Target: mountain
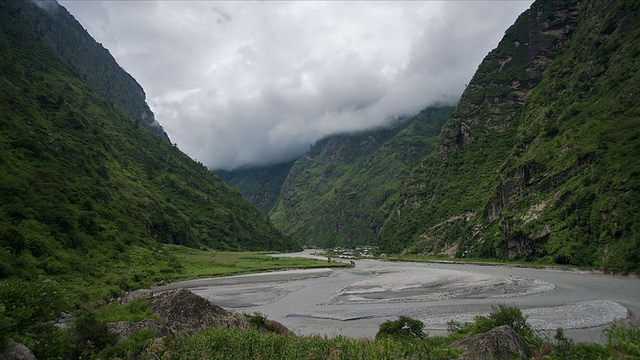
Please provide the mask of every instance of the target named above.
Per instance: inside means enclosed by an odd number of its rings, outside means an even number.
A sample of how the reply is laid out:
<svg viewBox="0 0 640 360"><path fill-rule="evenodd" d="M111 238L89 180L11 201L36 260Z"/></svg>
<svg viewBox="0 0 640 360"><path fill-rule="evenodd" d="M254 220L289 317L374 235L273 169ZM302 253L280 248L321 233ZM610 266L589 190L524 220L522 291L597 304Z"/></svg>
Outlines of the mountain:
<svg viewBox="0 0 640 360"><path fill-rule="evenodd" d="M437 106L426 109L413 118L401 120L393 127L370 130L362 133L335 135L319 141L308 152L293 163L266 167L219 173L226 182L236 188L264 212L268 213L274 225L302 243L328 247L337 245L350 246L374 243L382 225L394 204L403 181L418 162L431 151L442 125L454 108L450 106Z"/></svg>
<svg viewBox="0 0 640 360"><path fill-rule="evenodd" d="M535 260L578 265L620 271L640 271L640 101L640 3L625 1L537 1L508 29L498 47L489 53L478 68L452 116L444 126L435 150L414 170L404 185L399 201L384 225L378 243L381 251L390 252L445 254L460 257L484 257Z"/></svg>
<svg viewBox="0 0 640 360"><path fill-rule="evenodd" d="M233 170L229 171L219 170L215 172L223 181L238 191L253 204L266 216L267 216L277 201L282 186L294 162L285 163L265 166Z"/></svg>
<svg viewBox="0 0 640 360"><path fill-rule="evenodd" d="M61 53L52 49L49 38L40 34L43 30L24 20L25 8L31 6L30 12L41 11L33 2L0 2L0 279L12 278L31 279L40 276L56 276L91 285L110 277L110 285L125 289L161 280L162 274L149 271L129 274L134 268L144 269L145 263L166 263L167 271L176 271L177 263L157 249L159 242L222 250L297 250L300 246L271 225L261 213L238 193L156 133L151 131L119 109L113 100L102 95L87 83L80 72L61 59ZM59 28L74 28L77 24L60 5L55 4ZM117 92L120 85L109 85L108 80L117 75L105 73L103 86ZM85 45L72 43L76 38L70 37L67 47L83 49ZM104 50L105 57L104 64L113 60ZM78 38L90 41L87 34ZM130 99L126 89L123 98ZM48 16L46 11L38 16Z"/></svg>
<svg viewBox="0 0 640 360"><path fill-rule="evenodd" d="M26 0L24 1L9 1L8 4L16 10L16 15L30 26L64 64L75 72L90 87L116 108L149 129L168 142L169 138L160 124L156 121L155 116L145 101L146 97L145 92L135 79L119 66L108 50L94 40L66 9L54 1Z"/></svg>

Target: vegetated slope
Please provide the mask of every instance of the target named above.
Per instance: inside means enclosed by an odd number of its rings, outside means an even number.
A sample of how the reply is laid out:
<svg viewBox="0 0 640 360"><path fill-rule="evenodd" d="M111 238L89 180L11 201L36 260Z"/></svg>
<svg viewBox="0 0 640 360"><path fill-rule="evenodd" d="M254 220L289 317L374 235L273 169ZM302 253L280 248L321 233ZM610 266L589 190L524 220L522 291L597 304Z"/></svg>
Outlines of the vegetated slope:
<svg viewBox="0 0 640 360"><path fill-rule="evenodd" d="M320 141L306 154L293 164L282 186L277 203L270 212L270 217L276 227L282 229L301 243L327 247L336 245L351 246L373 243L395 200L396 195L412 167L431 150L442 125L453 107L441 106L426 109L420 114L397 127L373 130L356 134L338 135Z"/></svg>
<svg viewBox="0 0 640 360"><path fill-rule="evenodd" d="M100 44L95 41L65 8L61 6L55 1L28 1L8 1L7 4L17 10L16 14L30 26L60 59L63 63L73 70L95 91L116 108L152 131L168 142L169 138L159 123L145 101L146 96L144 91L134 78L121 68L108 51Z"/></svg>
<svg viewBox="0 0 640 360"><path fill-rule="evenodd" d="M223 170L214 171L222 180L232 187L236 189L262 212L266 216L274 206L280 193L280 190L293 164L293 161L284 163L265 166L239 169L227 171Z"/></svg>
<svg viewBox="0 0 640 360"><path fill-rule="evenodd" d="M72 278L111 275L118 277L116 264L132 267L139 264L131 256L134 247L149 249L157 247L157 242L230 250L292 250L300 248L292 240L274 228L258 210L204 167L115 108L92 90L73 71L66 67L27 24L21 21L14 6L1 2L0 7L0 278L15 276L26 277L42 274L67 275ZM151 258L141 260L150 263L163 260Z"/></svg>
<svg viewBox="0 0 640 360"><path fill-rule="evenodd" d="M640 4L626 1L589 1L582 3L563 1L538 1L508 30L497 48L488 54L478 69L452 117L445 125L436 150L416 168L407 182L395 210L385 224L378 243L383 252L402 252L450 253L460 257L505 257L549 261L627 271L640 271L640 152Z"/></svg>

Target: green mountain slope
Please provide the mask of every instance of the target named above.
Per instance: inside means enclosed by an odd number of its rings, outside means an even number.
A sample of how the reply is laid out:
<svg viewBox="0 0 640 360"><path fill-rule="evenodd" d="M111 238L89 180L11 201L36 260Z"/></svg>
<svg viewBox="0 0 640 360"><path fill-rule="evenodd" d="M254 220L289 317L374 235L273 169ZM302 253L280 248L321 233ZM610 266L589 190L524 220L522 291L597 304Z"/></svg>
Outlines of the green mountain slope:
<svg viewBox="0 0 640 360"><path fill-rule="evenodd" d="M590 1L582 3L563 1L538 1L508 30L497 48L486 56L461 99L458 107L444 127L436 150L418 166L406 183L399 202L384 226L378 243L383 251L441 253L465 257L469 256L535 259L625 271L640 271L640 230L636 222L640 217L640 156L640 105L638 101L640 72L640 7L637 3L622 1Z"/></svg>
<svg viewBox="0 0 640 360"><path fill-rule="evenodd" d="M434 107L425 110L402 126L390 129L376 130L360 134L335 136L322 142L294 164L282 188L277 204L269 215L275 226L282 229L300 242L327 247L338 245L351 246L374 243L377 236L396 199L397 194L413 166L431 150L443 123L452 111L452 107Z"/></svg>
<svg viewBox="0 0 640 360"><path fill-rule="evenodd" d="M316 143L311 150L292 164L281 165L221 173L222 178L240 191L262 210L269 213L273 224L302 243L328 247L336 245L351 246L374 243L377 236L396 199L397 194L412 167L431 150L442 125L454 107L447 106L427 108L416 117L404 121L396 127L373 130L361 133L332 136Z"/></svg>
<svg viewBox="0 0 640 360"><path fill-rule="evenodd" d="M18 15L14 5L1 2L0 7L0 278L54 275L91 279L109 275L116 278L120 267L172 260L152 250L158 242L230 250L298 250L295 243L273 227L263 215L239 194L173 146L121 112L87 86L77 73L64 65L39 36ZM122 280L127 287L145 278L161 278L161 274L145 274ZM150 257L141 259L131 257L134 250L145 252Z"/></svg>
<svg viewBox="0 0 640 360"><path fill-rule="evenodd" d="M223 181L238 191L261 211L265 216L269 214L276 202L280 193L281 188L294 162L289 162L280 164L235 170L229 171L219 170L215 172Z"/></svg>
<svg viewBox="0 0 640 360"><path fill-rule="evenodd" d="M113 106L169 142L169 138L155 118L145 100L146 96L142 88L135 79L122 69L108 51L100 44L95 41L65 8L59 5L54 1L30 1L8 1L7 4L16 10L15 14L28 24L50 48L64 64L78 74L89 86L106 100L111 102Z"/></svg>

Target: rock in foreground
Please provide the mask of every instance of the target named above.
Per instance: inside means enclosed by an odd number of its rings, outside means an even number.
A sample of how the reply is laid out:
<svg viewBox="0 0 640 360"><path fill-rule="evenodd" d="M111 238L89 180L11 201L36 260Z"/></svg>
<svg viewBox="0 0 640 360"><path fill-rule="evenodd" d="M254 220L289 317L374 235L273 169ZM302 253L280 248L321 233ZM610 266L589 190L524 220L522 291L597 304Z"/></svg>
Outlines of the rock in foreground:
<svg viewBox="0 0 640 360"><path fill-rule="evenodd" d="M521 337L517 334L513 328L507 325L503 325L495 328L487 332L465 339L454 341L451 346L459 349L464 352L459 359L472 360L526 358L525 346Z"/></svg>
<svg viewBox="0 0 640 360"><path fill-rule="evenodd" d="M151 330L159 337L172 336L179 337L190 336L199 330L209 327L218 327L248 329L252 325L249 319L244 314L227 311L204 298L184 289L177 289L155 296L149 300L149 305L160 321L148 319L140 322L117 322L108 324L111 330L119 335L119 340L122 341L129 338L134 332L142 330ZM291 336L295 334L281 324L265 318L259 323L259 330L265 332L273 332L283 335Z"/></svg>

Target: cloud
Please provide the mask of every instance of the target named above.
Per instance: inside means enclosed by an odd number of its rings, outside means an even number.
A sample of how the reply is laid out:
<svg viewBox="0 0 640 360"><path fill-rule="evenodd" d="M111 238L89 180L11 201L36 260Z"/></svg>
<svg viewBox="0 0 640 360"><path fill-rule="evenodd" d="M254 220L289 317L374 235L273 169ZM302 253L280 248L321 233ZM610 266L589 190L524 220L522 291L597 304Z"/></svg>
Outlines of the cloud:
<svg viewBox="0 0 640 360"><path fill-rule="evenodd" d="M213 169L272 163L298 156L316 141L330 134L357 131L379 126L393 118L415 114L432 103L456 101L483 57L496 46L504 32L532 1L416 2L176 2L60 1L94 37L110 50L119 63L139 81L148 95L148 101L158 120L182 150Z"/></svg>

